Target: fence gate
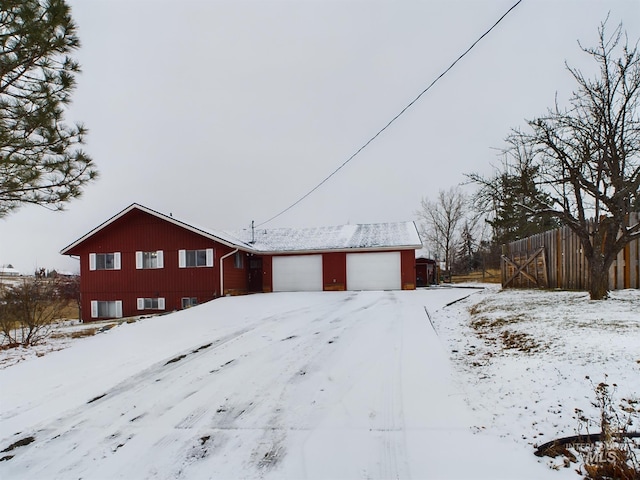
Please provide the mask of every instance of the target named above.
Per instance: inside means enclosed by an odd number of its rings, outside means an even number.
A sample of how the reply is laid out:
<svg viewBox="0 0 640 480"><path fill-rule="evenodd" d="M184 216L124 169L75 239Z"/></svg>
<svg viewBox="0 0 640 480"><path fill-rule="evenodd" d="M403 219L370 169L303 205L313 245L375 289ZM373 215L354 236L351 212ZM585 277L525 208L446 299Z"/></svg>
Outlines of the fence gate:
<svg viewBox="0 0 640 480"><path fill-rule="evenodd" d="M511 258L505 254L501 255L502 283L503 288L510 287L527 287L548 288L548 281L546 260L544 247L540 247L532 253L528 252L520 252L512 254Z"/></svg>

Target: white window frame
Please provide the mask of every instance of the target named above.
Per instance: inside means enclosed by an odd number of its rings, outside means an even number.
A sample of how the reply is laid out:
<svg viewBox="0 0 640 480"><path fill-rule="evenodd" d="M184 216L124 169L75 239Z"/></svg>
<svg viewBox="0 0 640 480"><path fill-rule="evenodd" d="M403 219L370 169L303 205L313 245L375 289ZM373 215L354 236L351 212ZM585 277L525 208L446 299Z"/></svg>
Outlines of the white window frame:
<svg viewBox="0 0 640 480"><path fill-rule="evenodd" d="M142 297L137 299L137 310L165 310L165 298L161 297ZM149 306L149 304L154 304L152 303L157 302L157 306Z"/></svg>
<svg viewBox="0 0 640 480"><path fill-rule="evenodd" d="M100 270L98 271L115 270L121 270L121 252L108 252L104 253L89 253L89 271L95 271ZM113 255L113 268L97 268L97 255Z"/></svg>
<svg viewBox="0 0 640 480"><path fill-rule="evenodd" d="M178 250L178 262L179 268L191 268L214 267L214 251L213 247L208 249L181 250ZM197 265L187 266L187 252L195 252L199 251L205 251L206 261L205 265ZM197 252L196 254L197 259Z"/></svg>
<svg viewBox="0 0 640 480"><path fill-rule="evenodd" d="M163 254L163 250L159 250L157 251L136 251L136 269L160 269L164 268ZM144 263L145 254L153 254L154 252L156 255L156 267L145 267Z"/></svg>
<svg viewBox="0 0 640 480"><path fill-rule="evenodd" d="M91 300L91 318L123 318L123 313L122 302L121 300L111 301L105 301ZM115 311L115 317L107 316L103 317L99 316L99 303L114 303Z"/></svg>

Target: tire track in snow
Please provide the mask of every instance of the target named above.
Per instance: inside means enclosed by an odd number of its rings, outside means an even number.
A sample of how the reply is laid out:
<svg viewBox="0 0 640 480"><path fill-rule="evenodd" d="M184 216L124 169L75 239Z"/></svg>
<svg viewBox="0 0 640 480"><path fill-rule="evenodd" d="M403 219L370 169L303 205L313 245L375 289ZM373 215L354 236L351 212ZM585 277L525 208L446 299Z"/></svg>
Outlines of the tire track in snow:
<svg viewBox="0 0 640 480"><path fill-rule="evenodd" d="M402 399L402 320L398 311L381 321L378 306L394 313L395 294L382 295L364 292L335 296L337 300L269 315L226 335L204 348L213 339L202 339L187 351L177 352L106 391L106 395L83 407L82 411L65 415L44 424L24 457L35 476L84 476L83 465L91 464L106 476L127 476L139 478L198 478L198 473L208 477L245 477L278 476L281 466L296 446L291 443L293 438L303 444L320 424L334 413L332 409L348 396L366 374L367 389L375 372L376 349L398 347L387 355L390 364L379 372L380 381L389 383L388 390L381 390L377 399L384 422L379 433L385 454L384 469L392 477L407 474L403 430ZM92 437L81 431L88 428L96 430ZM376 308L376 315L368 315L369 308ZM354 355L353 348L364 350ZM371 339L377 344L365 345Z"/></svg>
<svg viewBox="0 0 640 480"><path fill-rule="evenodd" d="M380 433L382 438L381 450L380 478L389 479L408 478L408 466L406 458L406 447L404 433L405 426L403 408L402 363L403 341L403 320L401 312L395 309L394 319L389 326L388 333L392 343L388 346L391 350L387 367L387 374L381 384L383 424ZM397 299L392 291L388 293L392 304L397 305Z"/></svg>
<svg viewBox="0 0 640 480"><path fill-rule="evenodd" d="M292 430L311 430L319 423L320 419L314 421L306 416L283 419L286 406L292 404L289 398L293 392L305 389L305 384L312 382L310 378L319 365L336 349L332 346L344 331L354 327L353 315L359 312L363 312L379 303L381 299L377 297L362 304L357 303L358 293L352 293L340 302L337 309L329 308L325 314L316 316L312 323L321 323L321 325L313 325L313 328L326 327L312 334L320 338L309 341L308 326L303 326L307 331L306 336L297 330L293 332L298 340L288 354L292 360L279 375L279 380L273 384L281 386L280 394L271 400L272 404L271 409L273 413L267 422L269 426L264 432L250 456L261 476L266 474L278 464L286 454L287 433ZM307 406L316 402L308 397L304 402ZM294 424L302 420L306 420L304 427ZM347 324L342 323L346 316L352 320ZM357 316L359 322L365 319ZM333 338L327 339L330 334Z"/></svg>
<svg viewBox="0 0 640 480"><path fill-rule="evenodd" d="M72 444L70 449L82 458L86 458L93 451L105 450L114 452L120 449L123 445L114 450L111 446L115 433L102 437L102 431L97 431L96 440L84 446L79 440L82 435L82 428L98 419L112 418L111 422L104 421L98 422L106 428L113 424L124 430L140 430L140 426L132 427L128 425L132 420L147 419L147 424L159 415L158 411L165 413L181 403L179 399L163 403L162 398L166 391L165 387L157 388L155 384L171 378L178 371L186 370L189 364L199 361L201 357L221 349L257 330L263 329L286 318L302 315L309 312L312 307L303 307L270 316L259 320L248 326L230 333L212 342L210 347L205 348L201 345L190 349L178 360L179 355L156 363L108 390L103 394L90 399L80 411L73 410L50 422L34 426L36 440L32 446L36 448L42 448L44 444L49 451L61 450L61 454L51 456L41 464L43 475L54 465L59 465L63 471L75 467L65 461L62 452L69 447L57 448L60 443ZM135 404L135 400L149 387L159 390L157 394L152 396L158 399L154 405L141 407L142 411ZM117 403L130 404L134 414L130 420L126 412L115 413L112 406ZM183 420L193 426L204 416L200 410L190 412ZM19 457L10 459L15 463L19 461ZM22 450L19 455L27 454L28 450ZM136 436L133 432L129 440Z"/></svg>

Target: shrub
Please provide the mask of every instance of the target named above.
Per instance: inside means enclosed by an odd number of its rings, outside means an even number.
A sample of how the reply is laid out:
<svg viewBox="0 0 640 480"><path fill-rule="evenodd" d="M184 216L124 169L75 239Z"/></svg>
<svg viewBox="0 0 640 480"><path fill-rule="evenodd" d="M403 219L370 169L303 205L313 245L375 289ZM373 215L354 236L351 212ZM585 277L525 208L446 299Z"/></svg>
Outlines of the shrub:
<svg viewBox="0 0 640 480"><path fill-rule="evenodd" d="M633 438L639 435L631 430L632 426L640 411L638 407L639 401L632 399L622 399L620 404L616 405L613 399L617 384L610 385L604 381L593 385L596 398L592 405L597 408L599 415L598 420L593 420L587 417L582 410L576 409L577 418L579 423L578 432L578 438L583 437L590 440L577 443L574 448L583 458L582 469L577 472L584 474L586 479L599 480L609 479L632 480L640 480L640 464L636 455L637 444ZM594 435L589 433L590 426L600 427L600 435Z"/></svg>
<svg viewBox="0 0 640 480"><path fill-rule="evenodd" d="M21 284L5 287L0 305L0 333L2 337L0 345L10 347L34 345L41 342L49 336L54 321L60 319L62 311L66 308L70 301L62 292L60 279L50 279L37 276L36 277L24 279Z"/></svg>

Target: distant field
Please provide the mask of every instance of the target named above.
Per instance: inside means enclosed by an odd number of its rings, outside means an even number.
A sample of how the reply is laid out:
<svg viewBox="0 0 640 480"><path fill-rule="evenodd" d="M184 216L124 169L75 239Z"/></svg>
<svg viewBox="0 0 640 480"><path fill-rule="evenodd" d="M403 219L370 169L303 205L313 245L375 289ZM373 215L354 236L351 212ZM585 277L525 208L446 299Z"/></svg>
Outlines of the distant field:
<svg viewBox="0 0 640 480"><path fill-rule="evenodd" d="M479 271L477 272L473 272L467 275L452 275L452 283L474 282L493 283L501 283L501 277L499 269L490 269L485 271L483 277L483 272Z"/></svg>
<svg viewBox="0 0 640 480"><path fill-rule="evenodd" d="M76 303L74 301L73 303L66 307L61 313L61 319L78 320L79 318L79 309Z"/></svg>

